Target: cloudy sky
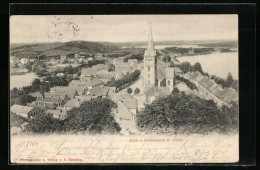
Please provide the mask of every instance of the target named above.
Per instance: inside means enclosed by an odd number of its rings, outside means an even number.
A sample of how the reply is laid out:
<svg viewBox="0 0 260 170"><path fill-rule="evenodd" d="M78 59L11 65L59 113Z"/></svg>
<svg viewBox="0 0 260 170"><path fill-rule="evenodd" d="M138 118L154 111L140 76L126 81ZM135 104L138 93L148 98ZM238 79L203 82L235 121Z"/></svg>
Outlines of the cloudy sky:
<svg viewBox="0 0 260 170"><path fill-rule="evenodd" d="M173 41L184 40L238 40L238 19L237 15L96 15L60 16L62 15L55 16L49 15L51 16L11 16L10 21L10 43L17 43L48 42L63 42L76 40L95 41L117 42L138 41L147 41L148 21L151 23L154 41L158 41L169 40Z"/></svg>

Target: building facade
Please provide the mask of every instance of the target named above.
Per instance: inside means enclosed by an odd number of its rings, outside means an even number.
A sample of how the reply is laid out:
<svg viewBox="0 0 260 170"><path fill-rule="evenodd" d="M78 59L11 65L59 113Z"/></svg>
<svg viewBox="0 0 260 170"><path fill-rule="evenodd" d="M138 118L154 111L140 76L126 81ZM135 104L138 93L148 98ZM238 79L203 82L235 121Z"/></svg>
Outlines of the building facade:
<svg viewBox="0 0 260 170"><path fill-rule="evenodd" d="M149 27L148 42L147 48L144 54L144 86L156 86L157 84L157 66L156 53L156 49L155 51L153 42L151 26Z"/></svg>

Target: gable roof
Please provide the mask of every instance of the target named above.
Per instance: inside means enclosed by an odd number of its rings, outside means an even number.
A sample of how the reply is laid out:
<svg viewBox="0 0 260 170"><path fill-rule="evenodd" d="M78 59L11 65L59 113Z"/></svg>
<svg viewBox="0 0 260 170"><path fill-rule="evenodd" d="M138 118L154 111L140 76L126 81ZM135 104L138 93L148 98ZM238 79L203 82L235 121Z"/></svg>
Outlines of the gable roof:
<svg viewBox="0 0 260 170"><path fill-rule="evenodd" d="M91 68L82 68L81 73L81 75L85 75L86 76L91 75L95 75L95 74L97 71L97 69Z"/></svg>
<svg viewBox="0 0 260 170"><path fill-rule="evenodd" d="M175 74L175 69L171 67L168 67L164 70L166 70L166 78L169 79L173 79Z"/></svg>
<svg viewBox="0 0 260 170"><path fill-rule="evenodd" d="M95 87L89 90L89 92L95 96L106 96L108 94L109 88L102 86L97 86L99 87Z"/></svg>
<svg viewBox="0 0 260 170"><path fill-rule="evenodd" d="M158 80L161 80L165 78L166 76L165 77L166 74L164 69L158 69L157 72L157 76Z"/></svg>
<svg viewBox="0 0 260 170"><path fill-rule="evenodd" d="M138 103L136 99L123 99L122 102L128 109L137 109L138 107Z"/></svg>
<svg viewBox="0 0 260 170"><path fill-rule="evenodd" d="M13 105L10 109L11 112L16 113L22 113L27 114L35 107L31 107L19 105L14 104L16 105Z"/></svg>
<svg viewBox="0 0 260 170"><path fill-rule="evenodd" d="M68 107L80 107L80 103L79 99L71 99L63 106Z"/></svg>
<svg viewBox="0 0 260 170"><path fill-rule="evenodd" d="M28 94L32 96L33 97L37 97L35 98L41 97L42 99L43 95L39 92L36 92Z"/></svg>

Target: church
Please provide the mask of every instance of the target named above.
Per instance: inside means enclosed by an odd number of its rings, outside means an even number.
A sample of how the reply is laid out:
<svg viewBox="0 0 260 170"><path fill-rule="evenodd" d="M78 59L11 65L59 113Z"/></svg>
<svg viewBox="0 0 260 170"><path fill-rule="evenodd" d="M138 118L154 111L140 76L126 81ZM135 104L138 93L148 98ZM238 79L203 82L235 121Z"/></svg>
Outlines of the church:
<svg viewBox="0 0 260 170"><path fill-rule="evenodd" d="M149 25L148 41L147 48L145 51L144 56L143 75L143 79L144 89L145 87L144 93L147 95L154 95L158 94L159 95L170 94L172 91L175 85L175 77L176 75L175 68L166 66L162 64L158 64L157 61L156 51L154 48L152 32L151 25Z"/></svg>

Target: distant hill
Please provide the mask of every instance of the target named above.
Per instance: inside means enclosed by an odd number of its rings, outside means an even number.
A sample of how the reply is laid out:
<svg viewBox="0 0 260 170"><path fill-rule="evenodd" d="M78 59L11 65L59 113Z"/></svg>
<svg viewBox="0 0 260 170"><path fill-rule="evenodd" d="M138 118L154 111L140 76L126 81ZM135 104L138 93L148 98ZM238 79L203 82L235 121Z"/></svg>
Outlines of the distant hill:
<svg viewBox="0 0 260 170"><path fill-rule="evenodd" d="M120 49L126 47L131 48L133 47L138 48L141 46L145 46L147 42L120 42L116 43L108 42L100 42L80 41L72 41L68 42L60 43L62 42L47 43L43 43L15 44L11 44L11 55L21 58L22 57L32 57L45 56L49 57L54 56L74 54L76 52L80 51L94 53L114 53ZM207 47L218 47L233 48L237 48L237 41L217 40L210 40L206 41L158 41L153 43L156 45L197 45Z"/></svg>
<svg viewBox="0 0 260 170"><path fill-rule="evenodd" d="M104 53L111 52L118 49L119 47L110 43L100 43L96 42L80 41L69 41L71 42L59 43L46 43L26 44L11 44L11 55L18 57L28 57L49 56L53 56L64 55L73 54L76 52L80 51L94 53Z"/></svg>

